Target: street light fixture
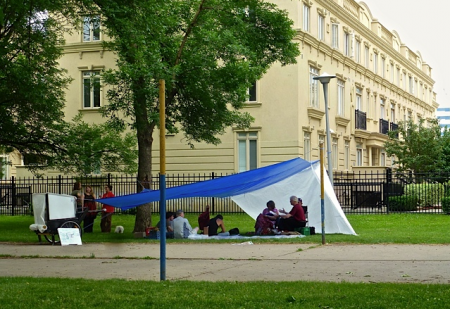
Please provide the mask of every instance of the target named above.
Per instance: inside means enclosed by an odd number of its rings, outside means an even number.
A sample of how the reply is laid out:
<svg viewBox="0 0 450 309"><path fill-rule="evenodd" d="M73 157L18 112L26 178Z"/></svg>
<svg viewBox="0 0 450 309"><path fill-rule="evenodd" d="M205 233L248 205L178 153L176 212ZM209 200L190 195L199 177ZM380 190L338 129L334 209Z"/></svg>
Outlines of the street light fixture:
<svg viewBox="0 0 450 309"><path fill-rule="evenodd" d="M324 95L325 103L325 108L326 126L327 148L328 171L329 176L332 187L333 185L333 171L331 153L330 129L329 126L328 103L328 84L332 78L336 78L336 76L334 75L330 75L327 73L323 73L323 74L319 76L313 77L314 80L319 80L323 86Z"/></svg>

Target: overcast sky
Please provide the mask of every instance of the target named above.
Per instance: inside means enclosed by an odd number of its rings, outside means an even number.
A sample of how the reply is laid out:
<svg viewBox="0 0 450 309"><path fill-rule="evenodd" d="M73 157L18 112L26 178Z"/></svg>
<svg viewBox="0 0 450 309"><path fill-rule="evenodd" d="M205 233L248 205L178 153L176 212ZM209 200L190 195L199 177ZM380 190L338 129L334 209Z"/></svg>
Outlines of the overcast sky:
<svg viewBox="0 0 450 309"><path fill-rule="evenodd" d="M450 38L447 32L449 27L446 22L449 20L450 1L444 0L430 0L424 1L412 0L408 1L400 0L364 0L373 15L385 28L391 31L396 30L400 37L400 40L414 52L419 51L423 59L432 69L432 77L435 81L434 90L437 94L437 101L440 107L450 107Z"/></svg>

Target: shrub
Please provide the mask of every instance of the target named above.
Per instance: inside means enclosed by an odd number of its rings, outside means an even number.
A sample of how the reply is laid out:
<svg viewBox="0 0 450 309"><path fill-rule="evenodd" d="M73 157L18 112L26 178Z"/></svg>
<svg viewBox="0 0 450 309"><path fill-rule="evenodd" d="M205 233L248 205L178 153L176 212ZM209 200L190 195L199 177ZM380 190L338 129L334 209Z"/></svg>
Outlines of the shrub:
<svg viewBox="0 0 450 309"><path fill-rule="evenodd" d="M441 201L442 209L443 212L447 214L450 214L450 196L445 196L447 197L443 197Z"/></svg>
<svg viewBox="0 0 450 309"><path fill-rule="evenodd" d="M389 200L389 211L415 211L417 210L417 206L418 200L416 196L410 195L403 195L401 196L397 196L389 197L388 202Z"/></svg>
<svg viewBox="0 0 450 309"><path fill-rule="evenodd" d="M439 183L421 183L419 184L410 184L405 187L405 195L410 196L416 196L418 200L418 206L424 207L427 206L434 206L439 205L441 200L444 195L445 189L444 185Z"/></svg>

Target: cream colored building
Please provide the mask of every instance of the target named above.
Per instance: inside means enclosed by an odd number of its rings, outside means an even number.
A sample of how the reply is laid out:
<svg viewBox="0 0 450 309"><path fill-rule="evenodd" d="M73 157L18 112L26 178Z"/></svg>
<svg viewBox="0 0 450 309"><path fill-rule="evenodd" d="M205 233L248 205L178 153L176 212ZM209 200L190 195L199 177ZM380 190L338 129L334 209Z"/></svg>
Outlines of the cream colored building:
<svg viewBox="0 0 450 309"><path fill-rule="evenodd" d="M312 78L325 72L338 76L329 83L329 109L332 163L335 171L351 171L383 168L391 165L391 159L387 157L383 147L387 131L395 127L399 121L435 118L435 111L438 106L433 88L434 82L431 76L431 68L422 58L419 52L413 52L401 40L399 34L384 27L371 13L366 4L348 0L322 0L310 1L272 0L281 8L287 10L298 32L297 38L301 52L296 65L282 67L276 63L250 92L250 98L245 107L256 119L249 129L244 131L231 127L221 138L221 145L196 144L194 150L189 147L182 134L166 136L167 173L192 173L215 172L232 173L269 165L300 156L308 160L319 159L319 142L326 140L323 86ZM101 46L102 36L101 29L95 20L86 20L84 31L68 36L65 54L60 63L74 79L67 92L66 118L70 119L80 110L88 122L104 121L98 112L98 106L105 105L105 89L84 90L83 84L89 82L91 76L114 67L115 59L111 52L103 50ZM159 143L157 130L154 135L153 158L155 174L159 171ZM17 168L22 174L26 173L24 168Z"/></svg>

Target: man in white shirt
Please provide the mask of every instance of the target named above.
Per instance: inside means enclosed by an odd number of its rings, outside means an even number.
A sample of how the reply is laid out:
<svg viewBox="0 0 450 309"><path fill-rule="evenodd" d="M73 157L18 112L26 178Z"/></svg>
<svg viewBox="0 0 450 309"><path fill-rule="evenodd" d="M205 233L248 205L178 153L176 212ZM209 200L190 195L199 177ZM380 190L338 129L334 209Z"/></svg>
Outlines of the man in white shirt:
<svg viewBox="0 0 450 309"><path fill-rule="evenodd" d="M178 210L176 213L176 218L173 220L174 238L178 239L187 238L191 234L197 234L198 228L199 227L197 227L193 229L186 218L184 218L184 214L183 210Z"/></svg>

